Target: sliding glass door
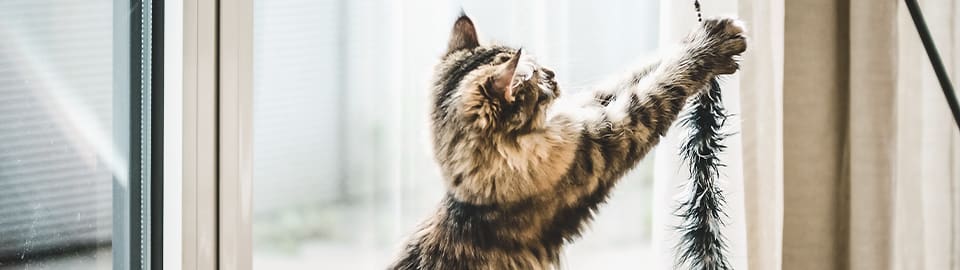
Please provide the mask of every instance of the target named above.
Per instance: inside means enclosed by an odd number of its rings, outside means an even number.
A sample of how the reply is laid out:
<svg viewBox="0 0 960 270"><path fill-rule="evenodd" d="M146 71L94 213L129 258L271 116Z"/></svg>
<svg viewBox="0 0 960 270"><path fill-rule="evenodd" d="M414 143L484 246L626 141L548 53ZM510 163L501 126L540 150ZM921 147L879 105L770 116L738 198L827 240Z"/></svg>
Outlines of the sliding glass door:
<svg viewBox="0 0 960 270"><path fill-rule="evenodd" d="M152 152L151 148L152 132L152 1L93 0L88 1L40 0L0 0L0 269L148 269L151 240L150 236Z"/></svg>

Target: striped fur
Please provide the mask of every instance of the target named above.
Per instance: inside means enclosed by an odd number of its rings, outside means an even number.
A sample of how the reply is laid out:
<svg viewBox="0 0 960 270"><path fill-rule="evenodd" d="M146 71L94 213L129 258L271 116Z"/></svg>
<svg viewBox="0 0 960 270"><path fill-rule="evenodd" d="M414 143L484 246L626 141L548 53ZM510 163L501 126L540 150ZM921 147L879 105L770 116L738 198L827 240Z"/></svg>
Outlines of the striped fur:
<svg viewBox="0 0 960 270"><path fill-rule="evenodd" d="M558 269L562 245L578 237L618 180L640 160L660 139L677 117L688 97L703 89L714 76L736 72L737 64L733 57L744 51L746 46L742 28L732 19L709 19L684 40L679 51L654 64L636 71L610 86L599 86L588 92L562 97L552 72L513 48L479 44L473 22L462 15L454 24L448 51L435 70L433 124L435 156L440 166L448 192L436 213L427 219L412 237L390 269Z"/></svg>

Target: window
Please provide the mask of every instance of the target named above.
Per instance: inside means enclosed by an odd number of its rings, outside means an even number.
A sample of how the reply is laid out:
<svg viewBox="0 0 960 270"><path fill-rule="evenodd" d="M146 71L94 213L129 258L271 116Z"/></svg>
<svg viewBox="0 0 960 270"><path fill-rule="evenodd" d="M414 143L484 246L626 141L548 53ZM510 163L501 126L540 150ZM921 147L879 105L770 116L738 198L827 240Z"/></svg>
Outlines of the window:
<svg viewBox="0 0 960 270"><path fill-rule="evenodd" d="M658 1L610 1L606 6L576 1L466 1L457 4L446 1L419 1L401 5L395 1L297 0L254 0L253 41L253 159L253 269L378 269L388 265L417 224L434 211L444 191L430 148L428 114L430 72L445 48L451 24L461 7L476 21L482 40L494 39L520 45L556 71L565 91L572 91L629 67L657 47ZM567 248L566 264L572 269L600 268L605 269L631 268L653 255L648 253L651 228L651 157L618 186L585 238Z"/></svg>
<svg viewBox="0 0 960 270"><path fill-rule="evenodd" d="M150 216L152 212L150 176L153 172L151 144L153 125L151 76L152 24L151 1L94 0L81 2L57 0L0 0L0 269L145 269L151 254Z"/></svg>

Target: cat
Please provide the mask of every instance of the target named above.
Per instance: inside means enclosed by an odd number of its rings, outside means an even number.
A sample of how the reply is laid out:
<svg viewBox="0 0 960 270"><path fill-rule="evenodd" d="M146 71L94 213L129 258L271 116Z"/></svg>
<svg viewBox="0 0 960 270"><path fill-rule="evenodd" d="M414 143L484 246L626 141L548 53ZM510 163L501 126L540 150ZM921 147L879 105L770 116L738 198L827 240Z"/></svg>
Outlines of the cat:
<svg viewBox="0 0 960 270"><path fill-rule="evenodd" d="M419 226L390 269L559 269L562 246L578 237L618 180L652 149L676 119L688 97L702 91L715 76L738 71L737 56L747 49L742 23L731 18L707 19L683 40L678 51L632 73L609 86L601 86L573 95L562 95L553 71L537 63L521 49L497 45L480 45L473 21L462 13L454 23L447 50L436 67L433 88L432 126L435 157L440 166L447 192L436 212Z"/></svg>

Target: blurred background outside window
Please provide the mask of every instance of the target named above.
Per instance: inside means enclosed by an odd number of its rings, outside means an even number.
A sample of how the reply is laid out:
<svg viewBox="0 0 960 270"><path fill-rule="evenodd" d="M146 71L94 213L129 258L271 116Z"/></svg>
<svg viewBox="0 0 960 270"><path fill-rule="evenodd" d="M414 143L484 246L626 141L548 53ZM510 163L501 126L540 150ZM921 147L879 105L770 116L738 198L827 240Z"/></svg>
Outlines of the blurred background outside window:
<svg viewBox="0 0 960 270"><path fill-rule="evenodd" d="M254 0L254 202L254 269L379 269L388 265L418 224L433 213L445 191L432 153L428 118L431 71L446 47L450 29L461 8L476 22L481 39L524 48L545 65L556 70L563 91L570 93L634 67L657 48L659 3L655 0L616 0L599 3L577 1L442 1ZM650 258L652 158L648 159L623 180L584 237L566 249L565 264L572 269L631 269Z"/></svg>

